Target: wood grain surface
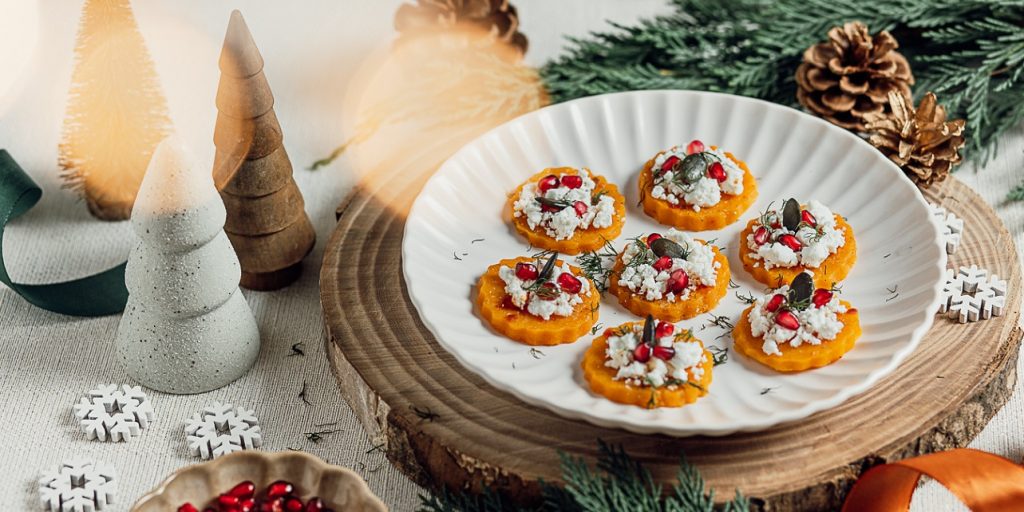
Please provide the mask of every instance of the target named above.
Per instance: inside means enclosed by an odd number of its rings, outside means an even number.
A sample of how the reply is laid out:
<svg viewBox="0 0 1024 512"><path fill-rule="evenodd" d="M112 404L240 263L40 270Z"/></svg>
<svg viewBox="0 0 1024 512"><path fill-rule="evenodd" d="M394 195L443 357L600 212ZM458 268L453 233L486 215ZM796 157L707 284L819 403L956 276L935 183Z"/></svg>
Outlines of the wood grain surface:
<svg viewBox="0 0 1024 512"><path fill-rule="evenodd" d="M999 219L978 195L953 177L925 192L927 198L964 218L967 226L961 247L949 260L950 266L977 264L1010 281L1008 302L1003 317L962 325L940 316L913 355L892 374L868 391L837 407L804 420L755 433L742 433L719 438L640 435L567 419L526 404L494 388L463 367L437 343L418 317L405 289L400 256L405 214L425 178L421 176L402 188L367 185L360 187L338 208L339 223L328 244L321 272L321 300L328 332L328 353L342 394L374 441L382 443L391 462L414 480L426 486L477 489L489 485L526 504L537 499L538 481L559 482L559 451L594 461L598 439L621 444L662 482L673 482L680 452L697 466L722 500L738 489L751 498L756 508L767 510L829 510L837 508L855 479L869 467L889 461L965 445L976 436L1009 397L1016 383L1016 364L1022 332L1018 325L1021 303L1020 269L1012 239ZM400 170L416 164L408 159L388 166Z"/></svg>

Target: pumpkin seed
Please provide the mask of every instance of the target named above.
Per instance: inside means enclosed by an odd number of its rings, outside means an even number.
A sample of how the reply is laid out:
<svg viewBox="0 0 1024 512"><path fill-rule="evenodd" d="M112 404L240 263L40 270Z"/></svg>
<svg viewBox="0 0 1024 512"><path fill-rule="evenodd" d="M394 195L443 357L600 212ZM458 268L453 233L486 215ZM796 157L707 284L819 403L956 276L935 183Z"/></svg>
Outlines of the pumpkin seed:
<svg viewBox="0 0 1024 512"><path fill-rule="evenodd" d="M803 272L794 277L790 286L788 297L788 302L791 306L801 304L808 304L814 291L814 285L812 276L809 273Z"/></svg>
<svg viewBox="0 0 1024 512"><path fill-rule="evenodd" d="M801 221L801 209L799 204L795 199L791 198L785 202L783 209L783 226L789 230L795 232Z"/></svg>
<svg viewBox="0 0 1024 512"><path fill-rule="evenodd" d="M677 243L665 237L661 237L651 242L650 246L655 255L659 257L666 256L675 259L686 259L686 251Z"/></svg>
<svg viewBox="0 0 1024 512"><path fill-rule="evenodd" d="M537 282L542 282L550 279L552 273L555 265L558 254L557 252L552 252L551 256L545 264L537 279Z"/></svg>
<svg viewBox="0 0 1024 512"><path fill-rule="evenodd" d="M651 314L646 317L643 329L642 343L644 343L653 346L654 342L654 320Z"/></svg>
<svg viewBox="0 0 1024 512"><path fill-rule="evenodd" d="M687 184L693 184L700 180L706 174L708 163L702 154L692 154L686 156L679 165L681 180Z"/></svg>

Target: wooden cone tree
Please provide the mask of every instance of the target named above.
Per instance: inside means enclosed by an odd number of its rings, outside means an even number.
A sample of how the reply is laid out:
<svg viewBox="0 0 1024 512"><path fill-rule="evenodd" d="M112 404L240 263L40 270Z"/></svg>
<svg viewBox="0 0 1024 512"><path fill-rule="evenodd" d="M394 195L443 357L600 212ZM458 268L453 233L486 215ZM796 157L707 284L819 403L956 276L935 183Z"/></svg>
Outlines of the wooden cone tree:
<svg viewBox="0 0 1024 512"><path fill-rule="evenodd" d="M240 12L236 10L231 15L219 63L221 74L216 100L218 111L214 140L217 149L214 166L214 178L227 210L226 231L240 260L242 269L241 285L249 289L272 290L288 285L300 276L302 259L309 253L315 242L315 232L305 211L303 198L292 177L292 167L282 142L282 131L273 109L274 99L263 71L263 59Z"/></svg>
<svg viewBox="0 0 1024 512"><path fill-rule="evenodd" d="M155 147L170 131L171 123L154 68L143 39L139 32L128 0L87 0L84 5L75 49L76 61L72 77L60 146L60 165L67 186L81 192L92 215L104 220L123 220L129 218L133 203Z"/></svg>

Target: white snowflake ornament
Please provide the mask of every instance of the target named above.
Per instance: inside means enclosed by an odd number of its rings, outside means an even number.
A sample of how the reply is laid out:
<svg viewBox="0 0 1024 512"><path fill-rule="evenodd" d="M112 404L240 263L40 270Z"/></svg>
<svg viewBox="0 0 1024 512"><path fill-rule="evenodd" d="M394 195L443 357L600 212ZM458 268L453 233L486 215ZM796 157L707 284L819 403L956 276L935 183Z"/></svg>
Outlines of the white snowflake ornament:
<svg viewBox="0 0 1024 512"><path fill-rule="evenodd" d="M971 322L996 316L1001 316L1006 303L1007 281L972 264L970 267L961 267L955 271L951 269L946 269L946 282L943 288L942 297L938 313L943 314L962 323Z"/></svg>
<svg viewBox="0 0 1024 512"><path fill-rule="evenodd" d="M262 435L260 426L253 410L247 410L241 407L235 408L230 404L215 403L204 409L202 413L198 413L186 422L185 428L189 450L195 456L205 459L214 458L240 450L257 448L262 445Z"/></svg>
<svg viewBox="0 0 1024 512"><path fill-rule="evenodd" d="M964 221L943 207L929 204L929 208L932 214L942 226L942 234L946 243L946 252L949 254L954 254L960 245L964 231Z"/></svg>
<svg viewBox="0 0 1024 512"><path fill-rule="evenodd" d="M116 384L101 385L90 391L73 406L73 411L88 439L92 440L122 442L139 435L142 429L147 428L154 419L154 410L145 392L138 386L123 385L119 388Z"/></svg>
<svg viewBox="0 0 1024 512"><path fill-rule="evenodd" d="M113 504L116 491L115 471L111 468L105 465L86 460L65 461L57 470L44 472L38 481L40 503L43 510L49 512L92 512L105 510L109 505Z"/></svg>

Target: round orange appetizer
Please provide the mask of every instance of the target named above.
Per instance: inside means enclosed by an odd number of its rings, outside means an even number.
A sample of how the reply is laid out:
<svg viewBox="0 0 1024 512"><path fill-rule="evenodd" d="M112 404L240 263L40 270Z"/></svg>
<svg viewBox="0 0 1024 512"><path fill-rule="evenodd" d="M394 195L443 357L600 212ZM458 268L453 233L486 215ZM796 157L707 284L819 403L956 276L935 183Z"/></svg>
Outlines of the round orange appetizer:
<svg viewBox="0 0 1024 512"><path fill-rule="evenodd" d="M478 282L477 306L483 319L496 331L514 340L531 345L554 345L572 342L588 332L597 321L600 295L579 268L567 264L557 259L557 254L551 254L546 261L525 257L501 260L498 264L491 265Z"/></svg>
<svg viewBox="0 0 1024 512"><path fill-rule="evenodd" d="M640 316L652 315L657 319L673 322L694 317L714 308L727 292L730 275L728 260L718 249L677 230L671 227L664 236L654 233L646 237L633 239L618 256L609 277L608 289L626 309Z"/></svg>
<svg viewBox="0 0 1024 512"><path fill-rule="evenodd" d="M571 254L595 250L603 246L606 240L612 240L620 234L625 217L624 199L615 185L607 182L603 177L594 175L586 168L579 170L569 167L547 168L533 176L509 195L508 201L512 214L512 225L534 247Z"/></svg>
<svg viewBox="0 0 1024 512"><path fill-rule="evenodd" d="M771 206L757 218L751 220L740 235L740 258L744 267L757 280L769 286L777 286L792 281L798 274L812 269L817 282L828 285L841 281L846 277L856 261L857 250L852 227L840 216L835 214L823 204L813 200L803 207L794 199L787 199L780 210Z"/></svg>
<svg viewBox="0 0 1024 512"><path fill-rule="evenodd" d="M608 330L594 340L584 355L582 363L584 377L593 391L615 402L648 408L684 406L705 395L712 380L713 357L689 330L677 332L674 324L656 321L648 315L646 322L630 322Z"/></svg>
<svg viewBox="0 0 1024 512"><path fill-rule="evenodd" d="M838 360L853 347L861 332L858 312L849 303L839 300L834 289L814 288L813 279L809 272L796 275L790 285L785 285L756 300L741 316L733 331L734 347L737 352L780 372L795 372L825 366Z"/></svg>
<svg viewBox="0 0 1024 512"><path fill-rule="evenodd" d="M695 140L688 144L685 150L677 146L659 153L646 163L640 174L639 183L641 202L644 212L659 222L682 230L697 231L720 229L734 222L753 204L757 196L756 182L747 165L730 153L713 146L707 149L701 141Z"/></svg>

